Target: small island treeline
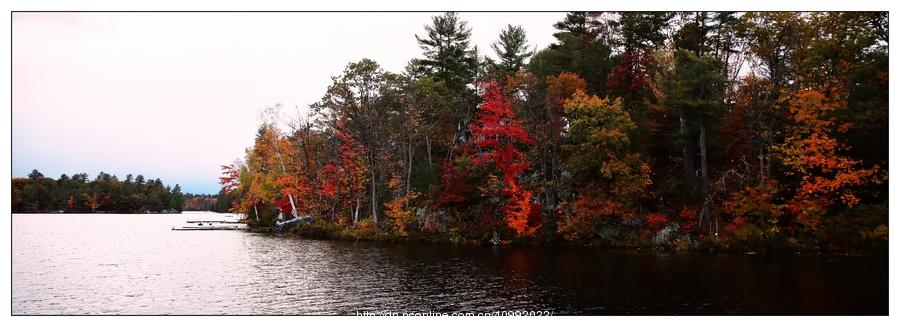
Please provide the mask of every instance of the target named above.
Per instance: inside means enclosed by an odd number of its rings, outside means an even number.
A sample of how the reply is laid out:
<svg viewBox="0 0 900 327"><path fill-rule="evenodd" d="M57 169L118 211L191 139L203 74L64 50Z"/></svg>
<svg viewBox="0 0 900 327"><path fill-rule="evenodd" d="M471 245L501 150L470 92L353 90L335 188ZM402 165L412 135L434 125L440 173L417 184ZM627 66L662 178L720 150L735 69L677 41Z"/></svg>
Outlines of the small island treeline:
<svg viewBox="0 0 900 327"><path fill-rule="evenodd" d="M367 58L348 64L306 114L291 118L286 131L279 104L266 109L254 143L243 159L224 167L221 183L234 212L246 213L253 224L271 225L278 212L312 216L312 222L294 225L302 235L338 238L447 241L457 243L513 242L524 243L564 242L629 247L739 251L886 252L887 238L887 176L888 48L886 12L573 12L554 25L556 42L543 49L533 49L520 26L507 26L492 47L497 59L470 45L471 28L454 12L436 16L415 39L423 51L400 73L386 71Z"/></svg>
<svg viewBox="0 0 900 327"><path fill-rule="evenodd" d="M214 195L208 194L202 194L184 193L184 201L182 210L187 211L208 211L221 213L225 213L229 212L230 204L232 200L229 194L220 191L219 193Z"/></svg>
<svg viewBox="0 0 900 327"><path fill-rule="evenodd" d="M116 176L101 171L92 181L85 172L71 175L63 174L57 179L47 177L35 169L26 178L12 177L12 213L45 213L49 212L82 213L177 213L182 211L184 199L180 185L170 186L163 183L159 178L147 179L142 175L127 174L122 181Z"/></svg>

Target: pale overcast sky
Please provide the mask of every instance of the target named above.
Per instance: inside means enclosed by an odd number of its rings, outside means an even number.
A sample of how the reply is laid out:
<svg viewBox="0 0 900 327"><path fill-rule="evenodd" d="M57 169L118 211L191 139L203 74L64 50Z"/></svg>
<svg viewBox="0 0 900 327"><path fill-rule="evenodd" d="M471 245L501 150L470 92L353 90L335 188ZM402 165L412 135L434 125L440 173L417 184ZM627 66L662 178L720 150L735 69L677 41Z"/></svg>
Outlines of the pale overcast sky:
<svg viewBox="0 0 900 327"><path fill-rule="evenodd" d="M370 57L388 71L401 72L409 59L421 56L414 34L424 35L424 27L436 13L14 13L13 18L13 41L12 166L14 176L24 176L36 168L49 177L85 172L93 178L100 170L123 178L128 172L161 179L168 185L180 184L185 192L216 193L220 166L243 156L245 148L251 146L258 124L258 110L280 102L292 109L295 104L303 110L322 96L332 76L340 73L348 62ZM564 13L461 13L472 29L472 43L485 53L506 23L523 25L532 44L542 48L554 41L552 24L564 17Z"/></svg>

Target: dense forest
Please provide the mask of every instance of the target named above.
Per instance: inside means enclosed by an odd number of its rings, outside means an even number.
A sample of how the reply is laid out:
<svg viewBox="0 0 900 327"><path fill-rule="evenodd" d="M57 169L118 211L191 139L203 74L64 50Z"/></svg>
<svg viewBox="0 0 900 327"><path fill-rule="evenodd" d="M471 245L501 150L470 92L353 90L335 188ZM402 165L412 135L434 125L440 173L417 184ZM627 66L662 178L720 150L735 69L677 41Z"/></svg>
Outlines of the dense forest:
<svg viewBox="0 0 900 327"><path fill-rule="evenodd" d="M165 185L159 178L146 180L143 175L134 176L130 173L121 182L116 176L102 172L93 180L89 180L88 174L82 173L70 176L63 174L56 180L46 177L37 170L33 170L26 178L12 178L12 213L41 212L96 213L172 213L182 212L183 196L180 185L172 187Z"/></svg>
<svg viewBox="0 0 900 327"><path fill-rule="evenodd" d="M387 72L369 58L350 63L332 81L320 101L298 117L283 117L280 103L266 109L254 143L244 158L223 167L222 192L230 197L231 211L248 213L253 223L271 224L277 211L312 215L313 223L299 225L297 232L325 237L385 239L421 239L467 243L482 243L497 235L506 243L566 242L615 246L767 251L813 251L848 252L887 248L888 94L888 16L886 12L572 12L554 25L556 42L544 49L534 49L521 26L506 26L491 47L492 56L470 44L471 28L457 13L440 14L414 36L423 51L401 72Z"/></svg>

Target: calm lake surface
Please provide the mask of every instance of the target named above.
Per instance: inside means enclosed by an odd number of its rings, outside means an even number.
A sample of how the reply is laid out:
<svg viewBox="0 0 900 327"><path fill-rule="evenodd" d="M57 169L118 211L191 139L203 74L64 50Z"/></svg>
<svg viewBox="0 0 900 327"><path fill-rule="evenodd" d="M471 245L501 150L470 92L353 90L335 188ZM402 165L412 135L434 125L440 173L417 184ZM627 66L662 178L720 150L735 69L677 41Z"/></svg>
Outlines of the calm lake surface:
<svg viewBox="0 0 900 327"><path fill-rule="evenodd" d="M504 248L311 240L238 231L171 231L170 226L182 224L188 218L215 217L211 214L187 213L178 215L48 214L13 214L12 219L12 314L353 314L357 311L390 310L394 312L489 312L499 310L549 310L556 314L842 314L886 315L888 311L888 262L886 258L791 256L738 256L699 254L639 254L591 249L553 248Z"/></svg>

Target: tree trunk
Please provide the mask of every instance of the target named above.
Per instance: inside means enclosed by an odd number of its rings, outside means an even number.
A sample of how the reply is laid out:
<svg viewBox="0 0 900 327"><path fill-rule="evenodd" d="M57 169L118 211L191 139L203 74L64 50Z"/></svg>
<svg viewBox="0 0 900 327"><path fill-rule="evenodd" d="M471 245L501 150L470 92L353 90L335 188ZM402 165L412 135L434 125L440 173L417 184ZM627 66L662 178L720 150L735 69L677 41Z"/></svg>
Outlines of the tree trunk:
<svg viewBox="0 0 900 327"><path fill-rule="evenodd" d="M432 150L430 138L427 134L426 137L426 144L428 160L429 168L433 167L432 166Z"/></svg>
<svg viewBox="0 0 900 327"><path fill-rule="evenodd" d="M337 201L334 201L332 204L330 212L330 219L331 223L335 223L335 212L337 204Z"/></svg>
<svg viewBox="0 0 900 327"><path fill-rule="evenodd" d="M559 139L557 135L557 140L553 146L553 151L551 154L551 166L553 183L552 206L554 210L556 205L559 201L560 193L560 189L562 169L560 168L561 154L561 147L559 144Z"/></svg>
<svg viewBox="0 0 900 327"><path fill-rule="evenodd" d="M541 151L540 160L540 164L541 168L540 169L542 177L543 182L545 183L550 181L550 177L548 173L548 165L546 161L547 153L546 149L542 146L540 150ZM550 191L549 189L544 192L544 209L549 211L550 207ZM549 174L553 174L551 171Z"/></svg>
<svg viewBox="0 0 900 327"><path fill-rule="evenodd" d="M765 170L764 151L764 147L762 143L763 142L760 142L759 149L759 173L758 180L760 185L762 185L765 181L765 175L766 177Z"/></svg>
<svg viewBox="0 0 900 327"><path fill-rule="evenodd" d="M377 210L377 204L376 200L377 196L376 191L376 178L374 166L374 160L370 160L371 164L370 163L371 183L371 205L373 224L377 225L378 221Z"/></svg>
<svg viewBox="0 0 900 327"><path fill-rule="evenodd" d="M684 142L682 149L684 171L685 185L693 190L693 186L695 178L695 172L693 159L693 155L690 142ZM680 126L680 130L683 135L687 136L687 120L683 113L679 116Z"/></svg>
<svg viewBox="0 0 900 327"><path fill-rule="evenodd" d="M707 197L709 189L707 162L706 133L705 126L706 125L701 123L700 128L700 137L699 142L701 158L701 179L703 207L700 220L702 224L703 219L706 218L711 230L712 224L709 219L709 214L708 201Z"/></svg>
<svg viewBox="0 0 900 327"><path fill-rule="evenodd" d="M410 190L411 178L411 174L413 162L413 152L414 150L412 137L411 136L407 145L408 162L407 167L406 185L405 194L409 194Z"/></svg>
<svg viewBox="0 0 900 327"><path fill-rule="evenodd" d="M559 145L560 137L559 139L560 119L556 117L555 113L550 105L549 98L545 97L544 105L551 127L549 140L548 153L542 151L542 158L547 155L549 158L549 167L550 179L544 179L553 184L552 191L547 192L547 206L546 210L549 212L553 212L555 208L556 199L559 193L559 179L558 158L560 150Z"/></svg>
<svg viewBox="0 0 900 327"><path fill-rule="evenodd" d="M356 205L353 214L353 225L355 226L358 222L359 211L360 205L360 200L357 196L356 201Z"/></svg>

